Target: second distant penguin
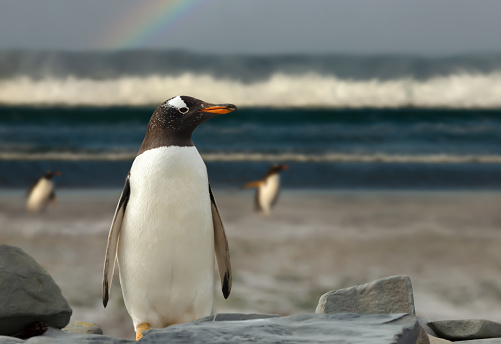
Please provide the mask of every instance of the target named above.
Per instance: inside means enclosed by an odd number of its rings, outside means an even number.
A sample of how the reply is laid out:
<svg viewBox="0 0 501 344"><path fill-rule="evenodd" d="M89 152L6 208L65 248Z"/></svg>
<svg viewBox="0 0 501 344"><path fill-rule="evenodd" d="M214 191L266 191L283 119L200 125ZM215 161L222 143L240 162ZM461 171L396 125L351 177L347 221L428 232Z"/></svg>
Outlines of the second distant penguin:
<svg viewBox="0 0 501 344"><path fill-rule="evenodd" d="M52 180L55 175L59 176L62 173L58 172L48 171L47 173L33 184L28 192L27 209L30 213L38 213L44 211L47 207L50 201L55 206L56 198L54 188L54 184Z"/></svg>
<svg viewBox="0 0 501 344"><path fill-rule="evenodd" d="M268 170L262 179L257 181L249 182L243 186L244 189L251 188L256 188L255 201L255 206L256 210L261 212L267 215L271 215L271 209L275 204L278 198L280 190L280 177L279 173L283 170L288 169L288 165L282 164L273 164Z"/></svg>

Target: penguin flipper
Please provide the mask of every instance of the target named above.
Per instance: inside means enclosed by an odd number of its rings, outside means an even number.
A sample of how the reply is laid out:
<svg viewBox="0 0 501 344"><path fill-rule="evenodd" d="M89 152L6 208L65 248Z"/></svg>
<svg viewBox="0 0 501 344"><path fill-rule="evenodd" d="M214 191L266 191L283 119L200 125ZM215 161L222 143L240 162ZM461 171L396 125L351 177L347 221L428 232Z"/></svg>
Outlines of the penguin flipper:
<svg viewBox="0 0 501 344"><path fill-rule="evenodd" d="M255 194L254 199L254 203L255 211L257 212L264 211L264 210L260 203L260 188L257 188Z"/></svg>
<svg viewBox="0 0 501 344"><path fill-rule="evenodd" d="M57 203L55 191L52 191L49 197L51 202L52 206L56 206L56 202Z"/></svg>
<svg viewBox="0 0 501 344"><path fill-rule="evenodd" d="M254 181L246 183L242 188L242 189L255 188L259 188L259 186L263 184L263 181L261 180L257 181Z"/></svg>
<svg viewBox="0 0 501 344"><path fill-rule="evenodd" d="M104 307L106 307L109 299L109 295L113 276L121 227L126 208L130 194L130 172L127 176L114 216L109 233L104 263L102 299Z"/></svg>
<svg viewBox="0 0 501 344"><path fill-rule="evenodd" d="M232 281L232 277L230 257L229 248L223 224L210 186L209 184L209 191L211 203L212 218L213 220L214 236L215 254L220 278L221 282L223 295L226 300L231 292Z"/></svg>

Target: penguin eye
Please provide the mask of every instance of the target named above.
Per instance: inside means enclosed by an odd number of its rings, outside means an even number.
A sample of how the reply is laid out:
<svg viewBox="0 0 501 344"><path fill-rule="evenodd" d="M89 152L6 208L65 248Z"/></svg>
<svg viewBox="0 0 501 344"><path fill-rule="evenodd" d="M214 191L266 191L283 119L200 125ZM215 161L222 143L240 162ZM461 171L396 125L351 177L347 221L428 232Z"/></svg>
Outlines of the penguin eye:
<svg viewBox="0 0 501 344"><path fill-rule="evenodd" d="M189 110L189 108L187 107L182 107L177 110L183 114L187 113Z"/></svg>

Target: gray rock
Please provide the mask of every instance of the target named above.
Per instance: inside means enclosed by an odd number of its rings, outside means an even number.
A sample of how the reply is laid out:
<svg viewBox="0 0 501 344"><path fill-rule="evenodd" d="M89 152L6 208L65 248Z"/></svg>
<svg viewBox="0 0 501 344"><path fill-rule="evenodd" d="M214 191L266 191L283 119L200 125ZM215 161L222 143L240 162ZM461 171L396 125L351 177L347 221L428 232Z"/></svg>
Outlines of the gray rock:
<svg viewBox="0 0 501 344"><path fill-rule="evenodd" d="M256 314L252 313L248 314L240 313L218 313L216 314L210 315L200 319L196 320L197 322L214 321L231 321L252 320L259 319L272 318L279 317L279 315L273 314Z"/></svg>
<svg viewBox="0 0 501 344"><path fill-rule="evenodd" d="M476 339L497 338L501 338L501 324L496 322L482 319L468 319L466 320L448 320L429 322L428 325L436 332L439 337L454 341Z"/></svg>
<svg viewBox="0 0 501 344"><path fill-rule="evenodd" d="M38 321L53 327L61 328L67 325L70 319L72 311L66 299L62 296L61 291L47 272L31 257L25 253L19 248L6 245L0 245L0 335L10 335L20 332L33 323Z"/></svg>
<svg viewBox="0 0 501 344"><path fill-rule="evenodd" d="M416 318L407 314L370 314L364 315L343 313L345 314L303 314L290 316L238 321L198 321L173 326L163 329L156 329L145 331L140 343L145 344L158 344L163 343L176 344L187 343L191 344L204 343L223 343L227 344L238 343L285 343L289 344L328 343L373 344L415 344L419 338L420 328ZM427 340L420 343L427 344Z"/></svg>
<svg viewBox="0 0 501 344"><path fill-rule="evenodd" d="M438 337L438 335L428 326L428 322L429 324L430 320L421 317L417 317L419 324L424 330L427 334L432 335L430 336Z"/></svg>
<svg viewBox="0 0 501 344"><path fill-rule="evenodd" d="M415 342L415 344L431 344L429 340L429 336L421 326L419 326L419 334L417 339ZM418 323L419 325L419 322Z"/></svg>
<svg viewBox="0 0 501 344"><path fill-rule="evenodd" d="M70 321L70 323L65 327L61 330L68 332L68 333L79 334L103 334L102 330L98 325L91 323L80 322Z"/></svg>
<svg viewBox="0 0 501 344"><path fill-rule="evenodd" d="M0 344L19 344L23 343L28 344L114 344L125 343L130 344L137 343L135 340L119 338L114 338L102 335L88 334L71 334L58 329L49 327L49 330L43 335L30 338L26 341L12 337L0 336Z"/></svg>
<svg viewBox="0 0 501 344"><path fill-rule="evenodd" d="M318 304L315 313L322 313L326 314L337 313L378 314L407 313L415 315L415 311L412 286L409 276L399 275L384 278L365 284L335 291L331 291L321 296Z"/></svg>
<svg viewBox="0 0 501 344"><path fill-rule="evenodd" d="M24 341L20 339L14 337L4 336L0 335L0 344L13 344L24 343Z"/></svg>
<svg viewBox="0 0 501 344"><path fill-rule="evenodd" d="M485 339L471 340L457 342L457 343L462 344L501 344L501 338L493 338L489 339Z"/></svg>
<svg viewBox="0 0 501 344"><path fill-rule="evenodd" d="M65 335L58 335L44 336L33 337L26 341L25 344L111 344L126 343L131 344L136 342L135 340L119 338L115 338L101 335L89 334L67 334Z"/></svg>

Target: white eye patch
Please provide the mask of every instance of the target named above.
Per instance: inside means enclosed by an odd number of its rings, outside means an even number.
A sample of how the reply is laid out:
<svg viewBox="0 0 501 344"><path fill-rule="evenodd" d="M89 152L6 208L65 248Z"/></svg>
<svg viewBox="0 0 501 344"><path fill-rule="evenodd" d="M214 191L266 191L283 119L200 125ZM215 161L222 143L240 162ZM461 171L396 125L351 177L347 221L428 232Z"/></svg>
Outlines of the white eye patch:
<svg viewBox="0 0 501 344"><path fill-rule="evenodd" d="M187 106L180 96L177 96L173 98L167 101L167 102L165 105L176 108L177 109L183 108L187 108Z"/></svg>

